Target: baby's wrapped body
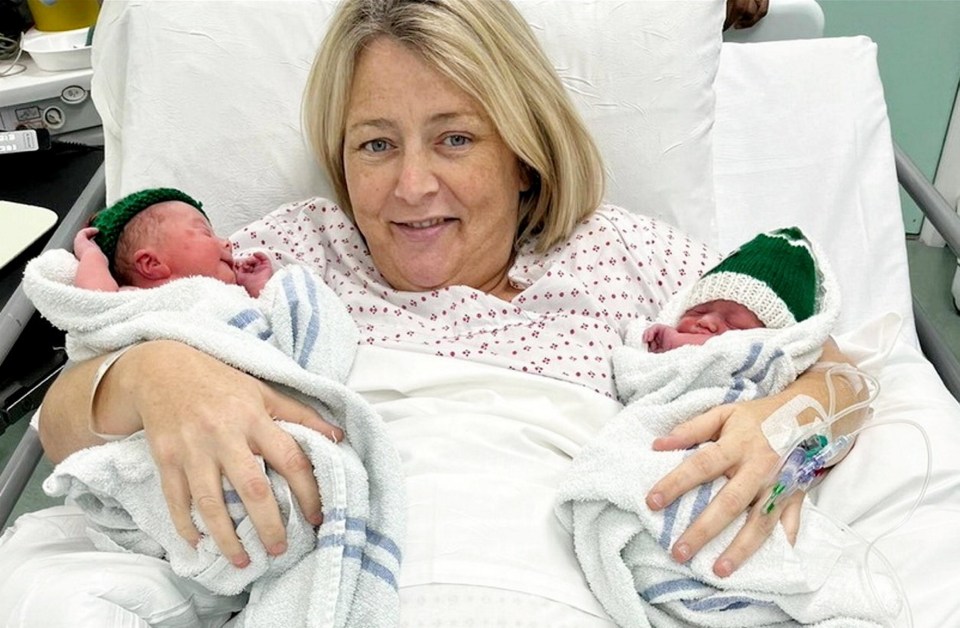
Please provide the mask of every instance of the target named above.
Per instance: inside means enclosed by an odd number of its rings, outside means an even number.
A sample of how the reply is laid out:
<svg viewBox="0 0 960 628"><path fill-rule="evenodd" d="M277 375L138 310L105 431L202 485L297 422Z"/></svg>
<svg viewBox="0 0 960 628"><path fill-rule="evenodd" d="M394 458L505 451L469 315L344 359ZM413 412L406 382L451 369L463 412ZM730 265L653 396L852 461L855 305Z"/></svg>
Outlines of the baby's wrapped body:
<svg viewBox="0 0 960 628"><path fill-rule="evenodd" d="M187 343L262 379L277 384L344 429L346 441L334 444L323 435L299 425L284 424L311 460L324 505L324 522L316 528L303 517L284 478L265 468L286 524L288 551L276 557L268 556L242 506L234 503L230 512L252 564L238 569L220 553L211 537L203 536L195 549L178 534L165 506L160 477L143 433L78 452L62 462L43 486L51 494L68 496L87 512L89 533L100 550L134 551L170 561L173 572L224 596L251 594L237 625L262 626L274 625L393 626L399 613L398 578L404 527L403 482L396 453L372 407L344 385L357 349L358 330L338 298L312 273L299 265L283 268L272 277L257 300L241 287L205 277L186 278L152 289L107 293L73 287L76 259L65 251L51 251L31 263L25 274L25 290L43 315L68 332L68 351L74 360L110 352L142 341L166 338Z"/></svg>
<svg viewBox="0 0 960 628"><path fill-rule="evenodd" d="M649 353L643 340L644 322L631 323L624 346L614 352L614 368L619 396L627 405L575 458L561 485L557 514L574 536L576 553L591 587L612 618L623 626L764 626L799 623L832 626L877 626L896 613L897 598L891 581L880 573L872 576L884 603L878 603L862 573L863 564L842 552L853 540L809 503L805 503L797 542L792 547L780 526L762 548L736 573L723 579L713 573L714 562L748 517L743 515L692 559L680 565L670 554L671 546L728 481L722 477L689 492L663 510L652 511L643 500L655 483L693 451L653 451L653 439L667 434L676 425L721 404L761 397L780 391L817 360L839 311L836 285L826 269L817 311L811 318L781 329L733 330L714 337L702 345L687 345L662 353ZM659 321L674 325L683 307L666 307Z"/></svg>

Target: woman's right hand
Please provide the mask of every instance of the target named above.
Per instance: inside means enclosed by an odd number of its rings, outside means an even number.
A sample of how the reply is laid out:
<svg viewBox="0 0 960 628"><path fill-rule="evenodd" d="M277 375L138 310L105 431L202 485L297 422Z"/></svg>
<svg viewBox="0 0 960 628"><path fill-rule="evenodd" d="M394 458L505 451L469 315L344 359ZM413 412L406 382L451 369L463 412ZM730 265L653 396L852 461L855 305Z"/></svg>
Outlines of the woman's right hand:
<svg viewBox="0 0 960 628"><path fill-rule="evenodd" d="M163 490L176 530L192 544L201 537L190 515L194 504L220 550L234 564L241 567L249 562L225 506L220 476L227 477L239 494L265 548L273 556L286 550L284 525L266 477L256 459L257 454L287 480L307 520L317 524L321 519L320 494L308 459L291 436L275 424L274 417L310 427L337 441L343 438L342 431L323 420L312 408L277 392L260 381L186 345L172 341L150 341L129 350L107 371L92 405L91 426L99 433L112 433L118 408L137 415L160 471Z"/></svg>

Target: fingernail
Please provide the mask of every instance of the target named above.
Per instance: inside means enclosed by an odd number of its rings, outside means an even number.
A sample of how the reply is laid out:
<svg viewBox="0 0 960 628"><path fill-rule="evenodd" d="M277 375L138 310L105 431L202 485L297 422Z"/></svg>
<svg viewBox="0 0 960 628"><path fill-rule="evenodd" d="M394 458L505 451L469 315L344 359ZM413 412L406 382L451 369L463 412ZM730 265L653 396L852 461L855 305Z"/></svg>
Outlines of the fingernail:
<svg viewBox="0 0 960 628"><path fill-rule="evenodd" d="M250 563L250 559L246 553L241 553L234 556L231 560L232 564L239 568L243 568L247 567Z"/></svg>
<svg viewBox="0 0 960 628"><path fill-rule="evenodd" d="M323 521L323 517L321 513L317 512L308 516L308 520L311 524L315 526L319 526Z"/></svg>
<svg viewBox="0 0 960 628"><path fill-rule="evenodd" d="M277 556L282 554L286 551L287 547L285 542L279 542L270 547L268 551L269 555Z"/></svg>
<svg viewBox="0 0 960 628"><path fill-rule="evenodd" d="M664 507L664 498L662 494L658 492L653 492L648 497L648 504L653 510L658 510Z"/></svg>
<svg viewBox="0 0 960 628"><path fill-rule="evenodd" d="M677 559L682 562L685 562L690 559L691 555L691 551L689 545L686 543L682 542L675 545L674 550L674 554Z"/></svg>
<svg viewBox="0 0 960 628"><path fill-rule="evenodd" d="M732 574L734 570L734 566L733 562L729 559L724 558L718 561L715 566L714 569L715 574L721 577L726 577Z"/></svg>

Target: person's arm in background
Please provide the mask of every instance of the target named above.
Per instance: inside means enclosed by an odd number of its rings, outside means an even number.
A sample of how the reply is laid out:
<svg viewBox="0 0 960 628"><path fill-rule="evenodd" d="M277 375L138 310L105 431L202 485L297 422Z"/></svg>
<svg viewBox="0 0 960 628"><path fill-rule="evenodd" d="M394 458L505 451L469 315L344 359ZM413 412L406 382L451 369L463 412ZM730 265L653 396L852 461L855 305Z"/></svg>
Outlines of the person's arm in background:
<svg viewBox="0 0 960 628"><path fill-rule="evenodd" d="M730 28L739 29L748 28L753 26L759 22L767 14L769 6L769 0L727 0L726 9L726 18L723 27L724 31Z"/></svg>
<svg viewBox="0 0 960 628"><path fill-rule="evenodd" d="M96 434L126 435L143 429L161 474L163 490L177 531L192 543L200 537L191 517L191 505L195 505L221 551L236 565L243 566L249 562L224 505L221 476L226 476L236 488L265 546L272 555L286 551L284 527L270 487L255 457L259 455L287 479L308 521L320 523L320 496L308 458L286 432L275 424L275 417L308 426L338 441L343 439L342 431L323 420L312 408L278 393L260 381L186 345L173 341L160 340L142 343L127 350L108 368L97 385L98 368L109 358L102 357L77 364L60 375L47 392L41 408L39 431L45 452L56 463L79 449L103 442Z"/></svg>
<svg viewBox="0 0 960 628"><path fill-rule="evenodd" d="M780 393L763 398L720 406L680 424L670 434L654 441L654 450L675 450L713 441L715 445L702 447L656 484L646 496L647 505L654 510L661 510L692 488L726 474L729 481L673 546L672 553L678 561L685 562L749 507L767 485L771 473L780 462L780 455L772 449L762 431L761 423L778 409L798 395L807 395L829 408L829 395L826 370L809 369ZM756 551L772 532L777 522L782 523L789 540L794 541L799 527L800 508L805 494L799 491L786 500L780 514L762 515L756 508L749 513L747 521L730 546L726 548L714 564L716 575L728 576ZM838 377L836 407L838 412L863 399L866 391L857 392L849 381ZM831 427L834 437L852 432L859 427L866 413L850 413ZM821 362L850 363L831 339L824 345ZM803 413L797 421L807 422L813 419L812 413Z"/></svg>

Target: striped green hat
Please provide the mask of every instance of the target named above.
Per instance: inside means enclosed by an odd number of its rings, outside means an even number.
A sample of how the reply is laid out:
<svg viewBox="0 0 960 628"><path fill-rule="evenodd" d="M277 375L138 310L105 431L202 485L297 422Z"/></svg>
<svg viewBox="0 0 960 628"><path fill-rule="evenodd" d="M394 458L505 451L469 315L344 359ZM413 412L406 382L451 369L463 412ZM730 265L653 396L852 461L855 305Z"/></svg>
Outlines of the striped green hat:
<svg viewBox="0 0 960 628"><path fill-rule="evenodd" d="M805 320L815 313L818 288L818 276L815 259L810 242L798 227L789 227L761 234L743 245L706 273L693 288L688 300L687 309L713 300L730 300L747 307L769 328L780 328Z"/></svg>
<svg viewBox="0 0 960 628"><path fill-rule="evenodd" d="M179 190L171 188L151 188L132 193L94 215L90 222L90 226L97 228L98 232L94 239L109 261L111 270L113 270L117 244L124 229L131 219L142 211L155 204L168 201L181 201L195 207L205 218L201 203Z"/></svg>

